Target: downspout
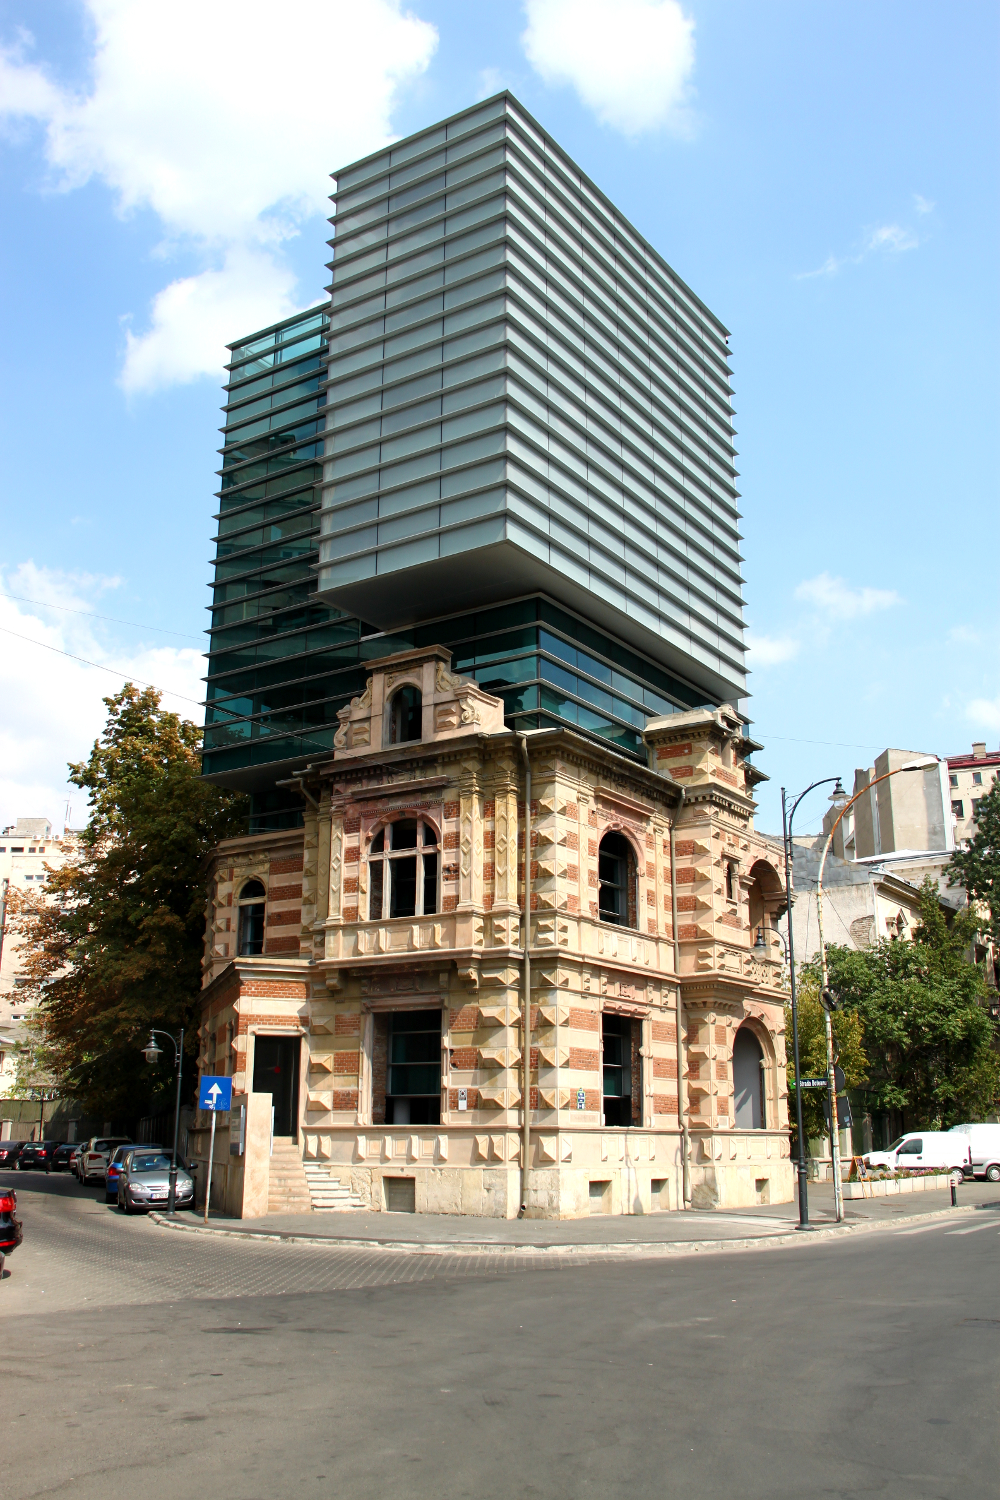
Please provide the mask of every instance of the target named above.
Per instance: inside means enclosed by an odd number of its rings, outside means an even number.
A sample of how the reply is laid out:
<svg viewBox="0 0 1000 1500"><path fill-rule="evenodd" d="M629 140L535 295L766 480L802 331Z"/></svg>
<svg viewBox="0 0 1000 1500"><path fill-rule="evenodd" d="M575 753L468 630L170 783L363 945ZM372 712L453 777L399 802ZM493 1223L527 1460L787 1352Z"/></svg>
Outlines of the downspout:
<svg viewBox="0 0 1000 1500"><path fill-rule="evenodd" d="M686 1059L684 1041L684 1021L680 974L680 946L678 922L676 871L676 846L675 831L676 821L685 800L685 788L678 785L679 799L671 820L669 834L672 924L675 973L677 980L676 1002L677 1030L678 1110L681 1135L683 1207L690 1208L692 1202L690 1172L690 1144L688 1124L688 1095L686 1077Z"/></svg>
<svg viewBox="0 0 1000 1500"><path fill-rule="evenodd" d="M531 906L531 767L527 749L526 734L520 733L518 737L525 768L525 834L524 857L524 917L522 935L523 958L522 963L523 1042L522 1065L523 1087L522 1091L523 1121L521 1191L520 1218L526 1214L530 1165L530 1103L531 999L530 922Z"/></svg>

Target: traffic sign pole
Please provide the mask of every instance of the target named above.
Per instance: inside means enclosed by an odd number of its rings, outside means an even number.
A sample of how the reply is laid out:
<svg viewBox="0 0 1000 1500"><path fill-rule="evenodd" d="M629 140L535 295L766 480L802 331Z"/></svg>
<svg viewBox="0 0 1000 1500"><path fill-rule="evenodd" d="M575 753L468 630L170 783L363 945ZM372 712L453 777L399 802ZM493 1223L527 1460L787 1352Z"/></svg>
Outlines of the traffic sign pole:
<svg viewBox="0 0 1000 1500"><path fill-rule="evenodd" d="M214 1158L214 1147L217 1111L213 1108L211 1114L210 1144L208 1162L204 1209L204 1222L208 1224L212 1176L212 1170Z"/></svg>

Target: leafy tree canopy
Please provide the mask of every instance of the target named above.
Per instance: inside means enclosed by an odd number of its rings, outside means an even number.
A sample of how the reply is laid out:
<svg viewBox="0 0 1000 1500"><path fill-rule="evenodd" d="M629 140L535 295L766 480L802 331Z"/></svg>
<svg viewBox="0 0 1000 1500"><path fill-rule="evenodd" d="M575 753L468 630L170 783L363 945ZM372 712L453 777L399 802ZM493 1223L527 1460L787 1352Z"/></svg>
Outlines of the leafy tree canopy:
<svg viewBox="0 0 1000 1500"><path fill-rule="evenodd" d="M981 800L976 817L976 833L964 849L956 850L945 871L948 876L964 885L971 903L978 903L988 912L990 933L995 943L1000 944L1000 774Z"/></svg>
<svg viewBox="0 0 1000 1500"><path fill-rule="evenodd" d="M109 718L87 761L70 766L70 782L88 791L91 811L77 860L50 874L40 901L21 896L12 923L26 959L25 1000L38 1007L42 1032L38 1060L90 1114L130 1119L173 1071L168 1045L158 1071L146 1065L139 1050L151 1025L173 1032L192 1023L200 987L205 921L204 859L219 840L246 831L247 799L204 782L200 774L200 728L161 708L159 692L128 685L105 701Z"/></svg>
<svg viewBox="0 0 1000 1500"><path fill-rule="evenodd" d="M819 1000L820 975L809 966L803 970L797 993L798 1022L801 1076L807 1078L825 1076L827 1068L825 1012ZM865 1084L868 1076L868 1064L864 1046L864 1032L861 1019L856 1011L844 1010L834 1014L832 1021L835 1054L839 1065L844 1071L846 1088L853 1089ZM803 1131L807 1140L826 1135L827 1129L823 1108L826 1095L819 1091L803 1090ZM791 1006L786 1007L787 1067L789 1120L794 1136L797 1132L797 1115L795 1101Z"/></svg>
<svg viewBox="0 0 1000 1500"><path fill-rule="evenodd" d="M841 994L846 1012L858 1017L868 1076L865 1086L872 1109L898 1112L905 1128L947 1128L963 1120L984 1118L1000 1095L1000 1058L997 1053L997 1026L985 1004L988 994L982 970L967 958L979 923L974 915L964 910L947 922L934 885L928 879L921 888L921 919L910 940L885 941L860 952L832 945L826 950L831 984ZM806 985L817 983L818 963L803 967Z"/></svg>

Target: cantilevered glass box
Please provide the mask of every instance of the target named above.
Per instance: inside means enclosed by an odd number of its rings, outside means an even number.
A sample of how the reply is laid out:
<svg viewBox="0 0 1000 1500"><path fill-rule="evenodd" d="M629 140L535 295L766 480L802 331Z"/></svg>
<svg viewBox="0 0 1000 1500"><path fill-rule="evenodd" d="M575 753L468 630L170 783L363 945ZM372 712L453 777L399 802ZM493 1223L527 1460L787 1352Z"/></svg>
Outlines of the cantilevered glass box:
<svg viewBox="0 0 1000 1500"><path fill-rule="evenodd" d="M709 700L737 700L746 693L738 525L726 329L510 95L504 94L336 173L336 210L318 581L320 596L383 631L532 594L544 594L688 681Z"/></svg>

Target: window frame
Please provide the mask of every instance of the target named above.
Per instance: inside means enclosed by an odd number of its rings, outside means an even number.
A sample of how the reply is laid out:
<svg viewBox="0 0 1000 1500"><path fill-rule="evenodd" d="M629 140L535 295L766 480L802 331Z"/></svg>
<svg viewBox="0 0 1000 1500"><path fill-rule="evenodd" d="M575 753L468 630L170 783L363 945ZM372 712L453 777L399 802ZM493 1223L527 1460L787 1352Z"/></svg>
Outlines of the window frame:
<svg viewBox="0 0 1000 1500"><path fill-rule="evenodd" d="M431 819L421 814L413 818L397 818L384 821L372 830L367 849L367 888L368 922L378 922L395 920L412 921L440 914L441 901L442 852L440 831ZM416 868L414 912L393 916L391 911L393 890L392 863L415 857ZM393 849L392 830L410 821L416 824L415 845ZM427 878L425 850L433 856L435 862L434 881L434 908L426 910ZM375 887L374 868L376 864L381 866L381 914L372 914L372 903ZM425 841L424 830L430 830L433 842ZM380 835L383 841L381 850L373 850ZM390 845L386 849L386 835ZM390 876L386 880L386 867Z"/></svg>
<svg viewBox="0 0 1000 1500"><path fill-rule="evenodd" d="M421 688L416 682L405 682L395 687L386 703L386 737L388 745L418 744L423 738L422 714L423 710L423 697ZM415 715L417 732L415 735L404 736L402 732L404 718L407 714L412 719ZM405 702L406 695L413 695L415 702Z"/></svg>
<svg viewBox="0 0 1000 1500"><path fill-rule="evenodd" d="M251 876L244 880L240 893L234 903L237 909L236 958L251 958L263 955L266 941L266 920L267 888L263 880L258 876ZM260 909L260 948L256 949L245 945L244 926L250 922L250 912ZM247 896L243 893L255 885L261 888L263 895L258 895L255 891L252 896Z"/></svg>
<svg viewBox="0 0 1000 1500"><path fill-rule="evenodd" d="M639 932L639 855L627 833L621 828L612 825L605 829L598 844L598 886L597 913L599 921L630 931ZM601 878L602 848L609 837L620 839L625 846L626 852L624 856L609 852L602 857L616 859L625 865L624 883L618 886ZM613 914L602 909L601 896L606 887L624 894L624 911ZM634 917L634 921L629 921L630 915Z"/></svg>

